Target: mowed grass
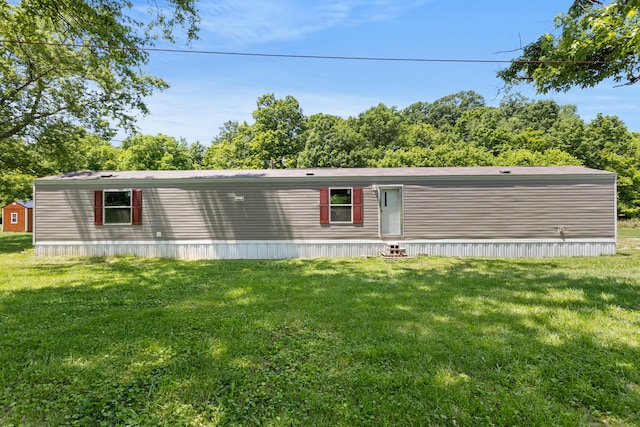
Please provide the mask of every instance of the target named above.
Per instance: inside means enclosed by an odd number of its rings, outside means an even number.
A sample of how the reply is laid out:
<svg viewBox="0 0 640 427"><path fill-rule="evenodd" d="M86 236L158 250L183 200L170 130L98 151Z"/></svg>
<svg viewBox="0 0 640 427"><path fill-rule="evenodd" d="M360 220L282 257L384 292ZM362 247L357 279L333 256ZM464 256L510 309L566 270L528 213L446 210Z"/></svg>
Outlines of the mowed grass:
<svg viewBox="0 0 640 427"><path fill-rule="evenodd" d="M258 261L185 261L133 258L34 258L29 235L0 233L0 426L94 425L198 426L202 425L439 426L640 426L640 252L633 243L640 231L625 231L625 246L618 255L592 258L522 259L466 259L426 257L390 262L379 259L334 259Z"/></svg>

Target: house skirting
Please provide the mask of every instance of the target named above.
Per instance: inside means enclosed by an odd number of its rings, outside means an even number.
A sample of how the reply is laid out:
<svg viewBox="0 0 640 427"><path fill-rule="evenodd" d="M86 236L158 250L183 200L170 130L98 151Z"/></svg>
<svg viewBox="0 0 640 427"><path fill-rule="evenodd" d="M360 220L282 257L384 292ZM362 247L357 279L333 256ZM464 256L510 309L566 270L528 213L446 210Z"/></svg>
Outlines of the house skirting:
<svg viewBox="0 0 640 427"><path fill-rule="evenodd" d="M407 240L392 242L378 240L308 241L267 241L263 240L243 241L138 241L124 242L108 241L86 242L36 242L35 253L40 256L86 256L90 257L113 256L133 256L195 260L200 259L272 259L338 257L363 257L378 256L386 251L388 243L396 243L406 250L408 256L422 255L464 257L525 258L588 256L610 255L616 252L616 239L573 239L557 240L535 239L493 239L489 240Z"/></svg>

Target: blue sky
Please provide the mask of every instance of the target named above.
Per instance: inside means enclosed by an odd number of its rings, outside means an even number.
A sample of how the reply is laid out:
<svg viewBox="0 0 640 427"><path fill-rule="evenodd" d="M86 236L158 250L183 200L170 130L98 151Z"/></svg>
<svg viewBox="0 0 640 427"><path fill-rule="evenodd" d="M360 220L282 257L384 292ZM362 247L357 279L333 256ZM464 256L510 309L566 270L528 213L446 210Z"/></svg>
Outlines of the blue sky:
<svg viewBox="0 0 640 427"><path fill-rule="evenodd" d="M553 17L568 10L571 0L530 2L495 0L490 2L437 0L203 0L198 3L202 17L200 39L192 44L188 49L208 51L331 56L444 59L507 60L515 58L518 53L498 53L515 49L537 39L542 33L554 31ZM500 91L502 83L495 75L504 64L356 61L259 57L153 52L145 72L164 78L172 87L147 98L151 114L138 120L141 133L154 135L160 133L208 145L224 122L230 120L251 122L257 99L264 93L274 93L278 99L290 95L296 98L307 116L320 112L344 117L355 116L380 103L403 108L417 101L431 102L441 97L464 90L473 90L484 97L488 105L497 105L503 95ZM580 116L588 122L599 113L621 117L631 131L640 131L639 85L615 88L611 81L590 89L574 89L569 92L538 95L527 85L515 89L531 99L555 99L559 104L576 104ZM175 48L186 48L179 44Z"/></svg>

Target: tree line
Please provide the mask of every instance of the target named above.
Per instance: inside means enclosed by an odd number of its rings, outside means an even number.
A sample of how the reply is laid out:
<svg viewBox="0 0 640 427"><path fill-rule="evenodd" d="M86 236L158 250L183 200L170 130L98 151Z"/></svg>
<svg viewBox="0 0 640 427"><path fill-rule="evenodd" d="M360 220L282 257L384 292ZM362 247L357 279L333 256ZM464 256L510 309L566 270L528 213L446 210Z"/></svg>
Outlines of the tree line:
<svg viewBox="0 0 640 427"><path fill-rule="evenodd" d="M257 101L252 123L227 121L208 146L164 135L133 135L117 145L79 126L64 129L64 144L22 144L10 161L4 160L0 178L0 201L4 203L16 198L30 198L31 182L35 177L79 170L165 170L220 169L384 167L513 166L577 165L612 171L618 174L618 204L620 217L637 217L640 212L640 134L630 132L619 118L600 114L588 123L581 118L573 105L560 105L552 100L530 100L518 94L506 95L497 106L487 106L484 98L473 91L464 91L429 102L417 102L405 108L378 104L355 116L346 118L322 113L306 116L297 100L291 95L279 100L274 94L263 94Z"/></svg>

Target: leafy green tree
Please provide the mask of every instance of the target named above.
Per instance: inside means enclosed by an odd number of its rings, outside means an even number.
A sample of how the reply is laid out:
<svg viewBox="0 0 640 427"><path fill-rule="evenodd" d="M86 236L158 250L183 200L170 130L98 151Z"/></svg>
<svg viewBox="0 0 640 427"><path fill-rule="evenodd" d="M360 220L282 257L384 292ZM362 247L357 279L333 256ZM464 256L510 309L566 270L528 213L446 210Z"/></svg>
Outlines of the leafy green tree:
<svg viewBox="0 0 640 427"><path fill-rule="evenodd" d="M372 166L383 167L445 167L468 166L489 166L494 164L495 159L491 152L484 148L466 144L441 144L434 147L413 147L406 150L390 150L386 151L384 157L371 164Z"/></svg>
<svg viewBox="0 0 640 427"><path fill-rule="evenodd" d="M15 200L28 200L32 198L32 183L36 176L32 175L15 172L5 173L0 173L0 207L6 206L6 205Z"/></svg>
<svg viewBox="0 0 640 427"><path fill-rule="evenodd" d="M495 154L507 149L513 145L515 136L508 126L506 117L501 109L492 107L482 107L466 111L462 115L456 122L455 129L457 135L465 142L486 148Z"/></svg>
<svg viewBox="0 0 640 427"><path fill-rule="evenodd" d="M118 170L119 159L122 153L122 147L116 147L94 135L87 138L87 141L91 143L90 147L86 154L86 167L81 169L98 171L99 170Z"/></svg>
<svg viewBox="0 0 640 427"><path fill-rule="evenodd" d="M369 109L359 115L357 121L358 131L365 140L366 146L370 149L395 149L407 146L404 138L407 124L404 118L398 111L396 107L388 107L381 103L376 106Z"/></svg>
<svg viewBox="0 0 640 427"><path fill-rule="evenodd" d="M241 125L236 121L226 121L219 129L218 135L213 139L212 144L213 145L217 144L224 141L228 142L232 142L237 135L242 132ZM247 126L247 124L243 123L242 127Z"/></svg>
<svg viewBox="0 0 640 427"><path fill-rule="evenodd" d="M242 133L250 133L248 124L244 123L241 125L236 121L227 121L219 129L219 133L205 150L202 161L203 168L208 169L232 169L239 166L233 164L233 159L232 159L234 139ZM247 128L245 132L242 131Z"/></svg>
<svg viewBox="0 0 640 427"><path fill-rule="evenodd" d="M420 101L410 105L404 109L400 112L406 121L411 124L424 124L428 123L428 116L431 103Z"/></svg>
<svg viewBox="0 0 640 427"><path fill-rule="evenodd" d="M416 123L414 124L409 124L404 130L404 136L403 138L406 142L406 147L412 147L416 146L421 147L430 147L436 144L441 136L441 131L426 123Z"/></svg>
<svg viewBox="0 0 640 427"><path fill-rule="evenodd" d="M453 127L457 120L462 116L464 112L485 106L485 101L482 96L473 91L463 91L443 97L433 102L429 107L426 119L426 123L438 128L448 125Z"/></svg>
<svg viewBox="0 0 640 427"><path fill-rule="evenodd" d="M119 160L119 170L187 170L192 168L191 157L186 142L165 135L159 134L155 136L136 135L123 141L122 146L123 151Z"/></svg>
<svg viewBox="0 0 640 427"><path fill-rule="evenodd" d="M203 165L203 161L206 149L199 141L197 141L189 146L189 152L191 164L193 169L202 169Z"/></svg>
<svg viewBox="0 0 640 427"><path fill-rule="evenodd" d="M556 121L557 121L561 111L561 107L553 100L539 100L537 101L528 103L515 117L517 118L521 129L526 129L546 131L551 128Z"/></svg>
<svg viewBox="0 0 640 427"><path fill-rule="evenodd" d="M514 93L507 94L500 100L499 108L503 113L508 120L519 115L532 101L518 92Z"/></svg>
<svg viewBox="0 0 640 427"><path fill-rule="evenodd" d="M573 154L584 162L585 166L598 169L607 169L608 164L606 160L608 154L614 154L624 156L632 156L634 147L632 135L628 130L623 122L617 116L606 116L599 114L585 127L584 137L581 143Z"/></svg>
<svg viewBox="0 0 640 427"><path fill-rule="evenodd" d="M434 161L431 166L436 167L454 167L477 166L492 166L495 162L495 158L491 152L485 148L466 144L442 144L433 148L433 153Z"/></svg>
<svg viewBox="0 0 640 427"><path fill-rule="evenodd" d="M523 149L510 150L500 153L496 159L496 164L503 166L552 166L569 165L582 166L582 162L578 159L565 152L555 148L546 150L542 152Z"/></svg>
<svg viewBox="0 0 640 427"><path fill-rule="evenodd" d="M57 137L60 139L59 143L37 143L33 146L36 162L39 166L38 175L61 173L84 170L115 170L118 166L119 157L122 153L122 149L113 145L98 135L90 133L81 127L76 127L72 130L62 129Z"/></svg>
<svg viewBox="0 0 640 427"><path fill-rule="evenodd" d="M206 149L203 161L203 165L205 169L216 169L221 170L242 168L234 162L235 158L234 147L233 142L226 141L222 141L211 145Z"/></svg>
<svg viewBox="0 0 640 427"><path fill-rule="evenodd" d="M83 128L76 126L61 123L56 126L51 126L35 141L29 144L25 144L19 140L15 139L6 140L6 145L11 151L7 153L0 152L0 172L24 174L36 176L42 176L80 170L94 170L115 169L117 165L117 159L121 151L99 136L88 132Z"/></svg>
<svg viewBox="0 0 640 427"><path fill-rule="evenodd" d="M287 96L283 99L278 99L272 94L264 94L257 100L257 109L252 113L255 120L253 127L253 136L251 143L254 152L264 163L264 168L281 168L294 166L298 154L302 147L301 135L305 127L306 119L298 102L293 96Z"/></svg>
<svg viewBox="0 0 640 427"><path fill-rule="evenodd" d="M606 166L606 170L615 171L618 175L616 184L617 188L618 204L618 213L621 217L632 218L637 218L640 214L640 159L637 155L633 156L627 156L609 152L601 153L602 161Z"/></svg>
<svg viewBox="0 0 640 427"><path fill-rule="evenodd" d="M385 168L398 167L431 167L436 162L434 153L432 148L415 146L405 150L389 150L385 152L383 157L375 161L372 166Z"/></svg>
<svg viewBox="0 0 640 427"><path fill-rule="evenodd" d="M260 156L253 143L254 135L253 127L249 125L245 122L241 124L234 122L227 122L223 127L219 136L215 138L212 144L206 149L203 160L203 166L207 169L263 169L266 167L265 162ZM226 125L233 123L231 127Z"/></svg>
<svg viewBox="0 0 640 427"><path fill-rule="evenodd" d="M511 149L523 149L532 151L541 152L548 148L544 130L534 130L529 128L514 136L511 145Z"/></svg>
<svg viewBox="0 0 640 427"><path fill-rule="evenodd" d="M577 115L575 108L564 108L559 115L557 119L550 129L545 134L545 138L547 142L547 147L556 148L576 156L579 148L585 137L585 125L584 120Z"/></svg>
<svg viewBox="0 0 640 427"><path fill-rule="evenodd" d="M14 164L1 162L0 171L0 201L18 199L30 199L32 195L32 180L40 176L83 170L95 170L116 169L120 148L112 146L109 142L104 140L97 135L89 133L81 127L62 125L60 130L55 127L48 129L48 138L60 138L56 143L42 143L38 141L32 144L16 144L19 151L20 161Z"/></svg>
<svg viewBox="0 0 640 427"><path fill-rule="evenodd" d="M576 151L576 156L584 162L585 166L617 172L618 208L619 214L624 217L637 217L640 212L640 158L637 141L618 117L599 114L586 126L583 140Z"/></svg>
<svg viewBox="0 0 640 427"><path fill-rule="evenodd" d="M220 132L211 145L204 154L203 163L205 167L216 169L228 169L239 168L243 169L282 168L296 166L297 158L304 145L303 136L306 124L306 119L298 102L294 97L288 96L283 99L278 99L272 94L264 94L257 100L257 109L252 113L255 121L251 126L246 123L227 122L220 128Z"/></svg>
<svg viewBox="0 0 640 427"><path fill-rule="evenodd" d="M556 15L555 26L558 30L558 35L544 34L536 41L525 46L520 57L507 68L499 71L498 76L504 80L508 86L523 82L532 83L538 92L546 93L552 90L559 91L566 91L573 87L592 87L607 79L631 85L640 79L640 3L636 0L620 0L607 2L598 0L575 0L566 14Z"/></svg>
<svg viewBox="0 0 640 427"><path fill-rule="evenodd" d="M143 100L155 90L167 87L166 82L139 71L147 63L148 53L137 48L151 47L159 36L170 40L176 26L185 27L189 38L195 37L198 17L195 8L195 0L169 0L165 9L150 1L150 18L145 22L133 18L134 3L108 0L72 0L64 3L45 0L23 0L16 2L0 0L0 39L5 40L0 45L0 151L17 148L20 153L29 144L63 144L64 139L51 136L78 124L103 136L112 136L114 127L132 129L136 115L149 112ZM28 170L30 164L21 162L13 166ZM107 49L83 45L117 47Z"/></svg>
<svg viewBox="0 0 640 427"><path fill-rule="evenodd" d="M365 156L366 150L364 137L357 132L349 121L336 116L321 114L317 114L309 117L305 137L305 146L298 156L298 166L305 168L328 167L366 167Z"/></svg>

